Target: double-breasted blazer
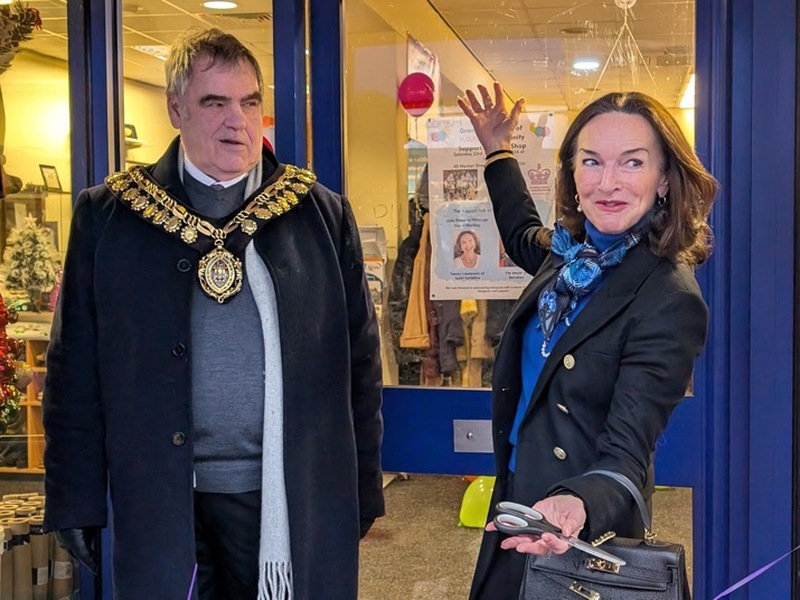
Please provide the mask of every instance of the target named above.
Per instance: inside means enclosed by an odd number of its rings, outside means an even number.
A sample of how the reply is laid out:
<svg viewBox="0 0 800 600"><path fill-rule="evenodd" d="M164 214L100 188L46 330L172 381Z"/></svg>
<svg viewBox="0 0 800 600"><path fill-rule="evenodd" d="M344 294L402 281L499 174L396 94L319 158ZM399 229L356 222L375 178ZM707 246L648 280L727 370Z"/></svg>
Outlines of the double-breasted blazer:
<svg viewBox="0 0 800 600"><path fill-rule="evenodd" d="M200 253L140 217L101 185L81 192L75 207L61 290L49 347L44 399L46 526L49 530L107 525L107 491L113 508L113 575L116 600L186 600L195 564L193 500L193 434L190 410L191 300ZM277 299L282 362L266 368L282 369L284 466L295 600L356 599L359 523L384 514L380 463L382 386L377 323L366 281L356 224L347 200L317 184L295 208L263 225L253 241L273 280ZM178 139L148 172L172 196L189 203L177 172ZM257 194L283 170L266 150L262 160L264 178ZM235 392L238 383L232 377L229 387Z"/></svg>
<svg viewBox="0 0 800 600"><path fill-rule="evenodd" d="M519 430L512 496L507 497L511 448L509 438L521 392L521 354L524 328L536 314L539 292L556 273L548 248L536 241L542 225L515 159L503 159L487 166L485 176L503 243L513 261L534 276L514 307L501 338L493 371L492 416L497 479L491 507L504 498L531 505L553 493L577 494L585 503L588 518L581 536L590 540L611 529L621 536L640 536L643 528L629 493L616 482L603 476L582 476L589 469L615 470L629 477L648 499L654 488L652 461L656 444L674 408L684 399L692 374L694 361L705 345L708 311L691 268L654 255L644 240L630 250L570 325L547 357ZM496 531L485 533L470 597L502 600L506 597L483 585L502 538Z"/></svg>

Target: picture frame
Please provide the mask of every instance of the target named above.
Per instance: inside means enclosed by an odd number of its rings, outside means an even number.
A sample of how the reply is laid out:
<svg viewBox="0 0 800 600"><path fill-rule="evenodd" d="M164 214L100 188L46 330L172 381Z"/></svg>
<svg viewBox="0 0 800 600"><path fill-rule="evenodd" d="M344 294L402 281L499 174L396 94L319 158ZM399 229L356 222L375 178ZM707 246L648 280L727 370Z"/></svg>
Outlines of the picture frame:
<svg viewBox="0 0 800 600"><path fill-rule="evenodd" d="M40 164L39 167L45 184L45 188L47 191L62 192L62 188L58 174L55 166Z"/></svg>

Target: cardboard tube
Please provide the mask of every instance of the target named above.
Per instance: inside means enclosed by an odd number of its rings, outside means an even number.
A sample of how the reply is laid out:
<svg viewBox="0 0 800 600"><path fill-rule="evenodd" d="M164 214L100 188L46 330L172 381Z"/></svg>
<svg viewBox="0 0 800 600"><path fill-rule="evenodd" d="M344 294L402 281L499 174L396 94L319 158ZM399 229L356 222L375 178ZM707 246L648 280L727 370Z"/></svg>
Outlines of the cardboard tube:
<svg viewBox="0 0 800 600"><path fill-rule="evenodd" d="M6 525L0 524L0 538L2 538L2 542L0 542L0 598L13 599L13 561L11 541L11 529Z"/></svg>
<svg viewBox="0 0 800 600"><path fill-rule="evenodd" d="M18 518L23 518L27 520L36 512L37 508L34 506L32 507L28 505L20 505L14 509L14 516Z"/></svg>
<svg viewBox="0 0 800 600"><path fill-rule="evenodd" d="M32 570L33 600L48 600L48 588L50 580L49 573L49 541L47 536L43 530L43 519L40 517L33 517L29 519L30 527L31 563Z"/></svg>
<svg viewBox="0 0 800 600"><path fill-rule="evenodd" d="M13 600L33 600L33 595L31 573L30 525L27 518L15 518L9 520L12 534L13 556Z"/></svg>
<svg viewBox="0 0 800 600"><path fill-rule="evenodd" d="M71 557L68 552L61 547L54 535L52 536L53 544L53 559L51 597L54 600L68 600L72 594L73 588L73 562Z"/></svg>

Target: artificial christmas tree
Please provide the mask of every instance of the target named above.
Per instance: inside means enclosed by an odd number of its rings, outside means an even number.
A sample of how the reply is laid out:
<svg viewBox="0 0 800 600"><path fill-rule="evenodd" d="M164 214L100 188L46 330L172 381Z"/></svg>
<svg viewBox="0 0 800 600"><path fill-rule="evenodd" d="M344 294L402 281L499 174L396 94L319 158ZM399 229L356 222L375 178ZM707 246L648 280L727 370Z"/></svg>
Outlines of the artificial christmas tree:
<svg viewBox="0 0 800 600"><path fill-rule="evenodd" d="M4 254L7 271L6 276L6 287L11 290L18 289L26 291L35 310L38 310L43 292L49 294L57 282L57 265L53 258L55 250L52 239L52 231L38 224L33 216L28 216L21 229L13 228L8 237Z"/></svg>

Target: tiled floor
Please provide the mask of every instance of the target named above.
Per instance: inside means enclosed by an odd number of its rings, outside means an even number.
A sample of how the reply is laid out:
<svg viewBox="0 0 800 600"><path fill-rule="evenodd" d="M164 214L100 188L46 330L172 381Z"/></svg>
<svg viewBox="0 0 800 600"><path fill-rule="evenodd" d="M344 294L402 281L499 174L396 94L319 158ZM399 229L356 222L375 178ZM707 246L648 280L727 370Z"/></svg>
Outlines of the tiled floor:
<svg viewBox="0 0 800 600"><path fill-rule="evenodd" d="M406 480L399 478L386 487L387 516L378 520L361 545L360 587L359 600L465 600L467 596L482 533L480 529L459 526L459 510L468 482L459 477L412 475ZM687 549L687 561L691 565L691 490L676 488L659 488L654 499L654 528L662 539L683 543Z"/></svg>

